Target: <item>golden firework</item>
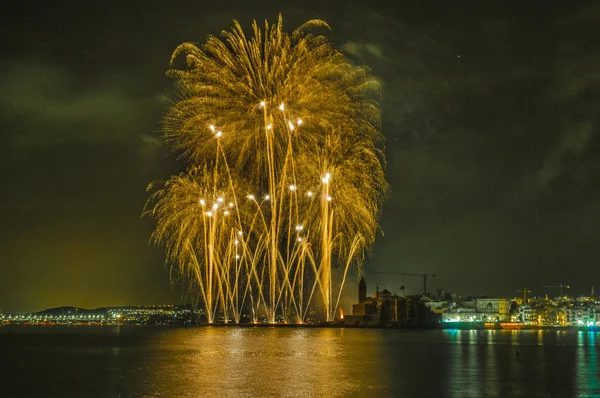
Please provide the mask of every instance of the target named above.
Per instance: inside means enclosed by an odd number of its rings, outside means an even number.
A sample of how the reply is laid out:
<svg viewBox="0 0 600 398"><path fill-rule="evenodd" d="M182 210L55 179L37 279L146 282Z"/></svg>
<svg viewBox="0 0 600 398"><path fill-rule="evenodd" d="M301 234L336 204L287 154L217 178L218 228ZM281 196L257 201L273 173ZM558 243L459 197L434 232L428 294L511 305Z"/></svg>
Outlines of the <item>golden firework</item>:
<svg viewBox="0 0 600 398"><path fill-rule="evenodd" d="M360 265L365 251L373 244L378 227L377 222L387 186L384 176L384 158L381 148L379 104L372 98L379 88L366 67L354 67L324 36L309 33L314 28L329 28L324 21L311 20L289 34L284 32L281 15L276 25L265 24L263 30L254 22L250 39L235 20L232 30L223 32L221 39L212 36L201 46L185 42L174 50L168 75L175 80L179 97L165 117L163 126L166 138L188 163L188 171L167 181L148 201L145 211L158 222L152 239L166 248L168 262L178 274L186 275L199 289L211 323L218 312L239 322L242 313L250 307L254 320L262 310L273 323L279 313L285 319L303 320L317 293L327 321L334 317L347 272L352 264ZM342 267L341 280L334 280L331 268ZM176 67L183 56L186 60L180 69ZM221 202L232 204L225 211Z"/></svg>

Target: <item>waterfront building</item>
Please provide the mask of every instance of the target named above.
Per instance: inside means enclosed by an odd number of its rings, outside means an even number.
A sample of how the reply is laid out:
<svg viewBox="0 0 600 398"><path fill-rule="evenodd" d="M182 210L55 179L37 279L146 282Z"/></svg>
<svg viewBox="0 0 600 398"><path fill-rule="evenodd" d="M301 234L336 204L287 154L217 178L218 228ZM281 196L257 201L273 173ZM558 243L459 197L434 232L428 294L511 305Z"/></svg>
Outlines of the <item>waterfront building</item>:
<svg viewBox="0 0 600 398"><path fill-rule="evenodd" d="M504 298L476 298L476 309L478 314L481 314L481 319L485 322L503 322L510 321L510 316L511 300Z"/></svg>
<svg viewBox="0 0 600 398"><path fill-rule="evenodd" d="M594 305L587 305L585 306L581 305L567 308L564 311L566 324L570 326L595 326L600 324L600 308Z"/></svg>
<svg viewBox="0 0 600 398"><path fill-rule="evenodd" d="M372 298L367 296L366 291L367 291L365 279L361 278L358 284L358 302L352 306L352 314L343 316L345 325L376 326L409 327L421 327L432 326L439 323L439 319L447 306L447 302L442 302L434 300L428 297L414 296L400 296L391 292L386 289L380 290L378 285Z"/></svg>
<svg viewBox="0 0 600 398"><path fill-rule="evenodd" d="M511 320L510 314L511 300L503 298L484 298L478 297L466 300L459 303L455 303L448 307L442 314L442 322L449 323L459 323L478 322L482 323L497 322L506 322Z"/></svg>
<svg viewBox="0 0 600 398"><path fill-rule="evenodd" d="M522 323L526 325L530 325L537 321L536 318L535 312L531 306L529 305L522 305L518 307L517 312L517 321Z"/></svg>
<svg viewBox="0 0 600 398"><path fill-rule="evenodd" d="M450 308L442 314L442 322L447 323L459 323L478 322L482 322L481 316L483 315L477 313L475 308L457 307L459 306Z"/></svg>
<svg viewBox="0 0 600 398"><path fill-rule="evenodd" d="M367 297L367 289L366 282L362 276L358 285L358 303L352 306L352 315L346 315L346 322L352 323L352 321L370 323L379 321L377 306L377 298ZM375 295L378 296L378 288Z"/></svg>

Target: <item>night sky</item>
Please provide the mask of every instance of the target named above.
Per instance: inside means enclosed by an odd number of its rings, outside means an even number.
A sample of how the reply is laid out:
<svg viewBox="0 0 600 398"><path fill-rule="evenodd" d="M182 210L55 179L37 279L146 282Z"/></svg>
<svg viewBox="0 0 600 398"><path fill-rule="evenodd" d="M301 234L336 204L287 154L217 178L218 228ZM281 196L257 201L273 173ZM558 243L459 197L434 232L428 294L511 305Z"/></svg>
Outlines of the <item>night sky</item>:
<svg viewBox="0 0 600 398"><path fill-rule="evenodd" d="M171 52L184 41L204 42L207 34L218 34L236 19L248 28L253 19L273 21L281 11L288 31L309 19L322 18L332 26L331 38L355 63L369 65L383 86L383 132L386 137L387 175L391 190L381 218L382 231L365 266L370 292L376 283L393 291L405 284L407 293L420 293L421 279L370 275L369 270L437 273L440 277L432 286L463 295L517 295L516 290L528 286L537 296L558 291L541 287L562 281L572 285L571 294L588 293L591 283L600 288L600 3L558 2L466 1L331 2L310 0L294 2L197 1L189 2L143 1L0 1L0 308L6 311L31 311L61 305L89 307L182 302L185 298L178 284L171 285L162 250L148 244L153 221L139 218L146 198L146 184L178 172L180 164L161 141L160 122L172 95L172 82L165 76Z"/></svg>

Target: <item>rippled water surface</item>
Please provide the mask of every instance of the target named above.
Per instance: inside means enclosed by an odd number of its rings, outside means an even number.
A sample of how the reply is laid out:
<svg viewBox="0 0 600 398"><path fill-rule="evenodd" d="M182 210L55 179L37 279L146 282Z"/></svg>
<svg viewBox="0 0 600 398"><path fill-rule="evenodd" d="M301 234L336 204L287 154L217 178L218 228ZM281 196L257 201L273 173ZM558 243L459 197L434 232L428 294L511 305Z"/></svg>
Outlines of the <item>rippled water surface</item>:
<svg viewBox="0 0 600 398"><path fill-rule="evenodd" d="M142 397L281 396L317 396L490 397L529 396L600 397L600 373L596 340L600 333L579 331L427 331L297 328L248 328L226 327L169 328L3 327L0 331L0 396L138 396Z"/></svg>

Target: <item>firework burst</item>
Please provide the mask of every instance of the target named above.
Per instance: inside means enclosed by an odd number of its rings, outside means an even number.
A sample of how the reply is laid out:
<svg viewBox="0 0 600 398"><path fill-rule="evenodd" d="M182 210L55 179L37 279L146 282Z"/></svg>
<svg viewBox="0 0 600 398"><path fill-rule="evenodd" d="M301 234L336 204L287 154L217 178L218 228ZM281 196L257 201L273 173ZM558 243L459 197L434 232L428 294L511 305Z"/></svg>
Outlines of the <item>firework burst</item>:
<svg viewBox="0 0 600 398"><path fill-rule="evenodd" d="M311 304L318 302L327 321L333 319L348 270L353 264L360 266L365 252L375 240L378 218L386 190L379 108L372 96L379 89L367 68L354 66L322 36L309 33L314 28L329 28L324 21L309 21L290 34L284 33L281 16L276 24L265 23L262 30L256 22L252 25L252 36L248 39L237 21L220 39L212 36L201 46L185 43L175 49L168 74L175 80L179 97L165 117L163 126L166 138L189 166L187 172L173 177L151 195L144 211L158 223L151 239L165 247L169 264L180 275L186 276L199 290L210 322L220 313L239 322L242 313L248 311L256 321L258 313L265 313L269 321L274 322L278 313L286 320L303 321ZM332 280L333 267L341 267L342 280Z"/></svg>

